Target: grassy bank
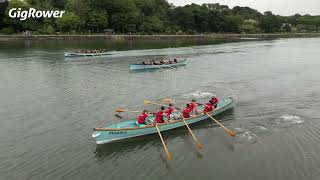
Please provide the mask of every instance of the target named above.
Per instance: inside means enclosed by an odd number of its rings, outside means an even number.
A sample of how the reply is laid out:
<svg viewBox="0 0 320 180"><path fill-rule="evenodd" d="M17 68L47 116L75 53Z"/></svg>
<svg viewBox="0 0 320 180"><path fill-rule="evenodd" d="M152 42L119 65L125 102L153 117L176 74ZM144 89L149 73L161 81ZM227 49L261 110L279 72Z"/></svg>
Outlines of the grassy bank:
<svg viewBox="0 0 320 180"><path fill-rule="evenodd" d="M92 39L90 40L99 39L103 39L113 41L137 40L192 40L225 39L249 38L284 38L307 37L320 37L320 33L272 33L270 34L214 34L192 35L104 35L100 34L94 35L0 35L0 40L4 41L8 40L46 40L50 39L59 40L59 39L64 40L82 40Z"/></svg>

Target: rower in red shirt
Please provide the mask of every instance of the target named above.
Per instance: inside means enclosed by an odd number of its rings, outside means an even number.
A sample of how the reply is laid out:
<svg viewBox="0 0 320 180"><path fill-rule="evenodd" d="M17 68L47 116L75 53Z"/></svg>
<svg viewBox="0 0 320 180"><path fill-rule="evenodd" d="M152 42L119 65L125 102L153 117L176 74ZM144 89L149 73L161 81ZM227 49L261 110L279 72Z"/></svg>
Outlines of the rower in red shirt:
<svg viewBox="0 0 320 180"><path fill-rule="evenodd" d="M213 109L213 105L211 99L209 102L205 104L204 113L211 112Z"/></svg>
<svg viewBox="0 0 320 180"><path fill-rule="evenodd" d="M173 104L169 104L169 107L166 109L165 114L166 117L170 117L170 116L174 110Z"/></svg>
<svg viewBox="0 0 320 180"><path fill-rule="evenodd" d="M146 123L147 125L146 120L148 116L147 110L143 110L142 114L138 117L137 125L141 125L145 124L146 126Z"/></svg>
<svg viewBox="0 0 320 180"><path fill-rule="evenodd" d="M196 107L197 104L195 99L193 99L189 105L190 111L191 112L195 114L199 114L199 113Z"/></svg>
<svg viewBox="0 0 320 180"><path fill-rule="evenodd" d="M191 117L190 114L192 111L189 104L186 104L186 106L183 110L183 115L182 113L183 117L183 118L187 118Z"/></svg>
<svg viewBox="0 0 320 180"><path fill-rule="evenodd" d="M163 123L164 122L163 118L164 114L164 109L165 109L162 105L160 109L157 113L156 112L155 119L154 123Z"/></svg>
<svg viewBox="0 0 320 180"><path fill-rule="evenodd" d="M211 100L214 107L215 108L217 108L218 102L219 104L219 99L215 96L213 96Z"/></svg>

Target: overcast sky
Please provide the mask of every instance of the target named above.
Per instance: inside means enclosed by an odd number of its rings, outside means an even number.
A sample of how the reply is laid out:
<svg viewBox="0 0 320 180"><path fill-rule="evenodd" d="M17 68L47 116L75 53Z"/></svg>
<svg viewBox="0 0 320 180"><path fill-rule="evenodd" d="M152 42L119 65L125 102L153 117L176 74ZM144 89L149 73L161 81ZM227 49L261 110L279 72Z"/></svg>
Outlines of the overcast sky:
<svg viewBox="0 0 320 180"><path fill-rule="evenodd" d="M274 14L285 15L293 15L296 13L303 14L320 15L320 0L168 0L169 3L174 3L172 4L182 6L184 5L194 3L198 4L207 3L218 3L222 4L227 5L230 7L239 6L247 6L257 10L261 12L264 12L269 10L273 12Z"/></svg>

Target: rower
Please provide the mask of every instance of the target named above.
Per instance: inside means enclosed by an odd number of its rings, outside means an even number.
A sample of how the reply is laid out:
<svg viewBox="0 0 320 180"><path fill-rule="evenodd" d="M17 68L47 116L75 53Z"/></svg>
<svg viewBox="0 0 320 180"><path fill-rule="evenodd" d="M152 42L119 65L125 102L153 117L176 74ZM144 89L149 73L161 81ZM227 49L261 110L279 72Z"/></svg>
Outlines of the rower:
<svg viewBox="0 0 320 180"><path fill-rule="evenodd" d="M215 107L216 109L219 102L219 99L214 95L211 99L214 109Z"/></svg>
<svg viewBox="0 0 320 180"><path fill-rule="evenodd" d="M174 105L173 107L173 104L169 104L169 107L166 109L165 114L165 115L168 119L173 120L179 119L179 117L172 113L175 111Z"/></svg>
<svg viewBox="0 0 320 180"><path fill-rule="evenodd" d="M199 113L196 106L197 104L195 99L193 99L190 104L189 106L192 113L196 114L200 114Z"/></svg>
<svg viewBox="0 0 320 180"><path fill-rule="evenodd" d="M174 63L178 63L177 59L175 57L174 62Z"/></svg>
<svg viewBox="0 0 320 180"><path fill-rule="evenodd" d="M146 118L147 120L148 115L147 110L143 110L143 111L140 116L139 115L137 122L135 123L139 126L143 125L147 125Z"/></svg>
<svg viewBox="0 0 320 180"><path fill-rule="evenodd" d="M163 120L164 115L164 111L165 109L162 105L160 109L157 113L156 112L154 124L159 123L164 123L164 118Z"/></svg>
<svg viewBox="0 0 320 180"><path fill-rule="evenodd" d="M183 114L182 112L183 118L187 118L191 117L190 114L192 111L189 104L186 104L186 106L183 110Z"/></svg>
<svg viewBox="0 0 320 180"><path fill-rule="evenodd" d="M209 102L205 104L204 113L211 112L213 109L213 105L212 100L209 100Z"/></svg>

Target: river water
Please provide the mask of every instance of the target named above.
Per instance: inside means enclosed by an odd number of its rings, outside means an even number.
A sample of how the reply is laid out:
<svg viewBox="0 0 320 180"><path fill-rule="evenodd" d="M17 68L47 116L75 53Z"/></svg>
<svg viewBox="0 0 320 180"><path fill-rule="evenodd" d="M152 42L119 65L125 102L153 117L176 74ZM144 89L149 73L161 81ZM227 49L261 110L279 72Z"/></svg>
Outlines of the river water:
<svg viewBox="0 0 320 180"><path fill-rule="evenodd" d="M0 42L0 179L28 179L32 180L55 179L81 179L136 180L149 179L158 180L169 179L198 180L202 179L247 180L320 179L320 112L320 83L319 79L320 55L320 38L307 38L305 39L284 39L216 44L195 45L184 47L175 44L159 45L137 44L121 45L108 45L109 49L122 51L113 51L111 56L102 58L85 58L67 59L62 56L66 48L105 47L103 43L60 42ZM144 99L150 99L160 103L163 98L168 97L187 99L197 98L200 102L208 99L213 93L220 97L233 95L237 100L235 108L216 117L227 127L237 132L237 137L232 138L212 121L208 120L191 126L196 136L206 146L201 151L196 148L192 138L185 127L162 133L174 160L167 161L158 134L133 139L125 142L102 145L97 145L91 136L94 126L124 121L114 116L114 109L120 107L133 110L145 108L155 110L156 106L143 106ZM188 58L189 64L184 67L134 72L129 70L129 65L142 60L176 58ZM123 113L124 120L136 114Z"/></svg>

